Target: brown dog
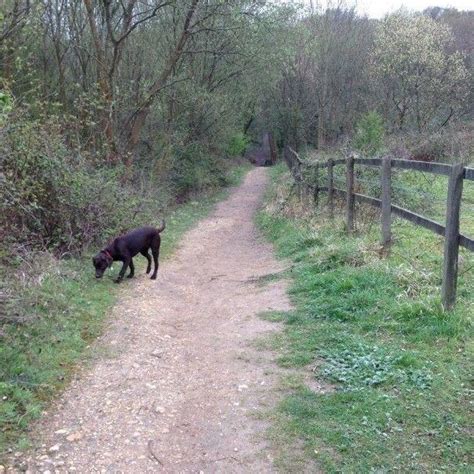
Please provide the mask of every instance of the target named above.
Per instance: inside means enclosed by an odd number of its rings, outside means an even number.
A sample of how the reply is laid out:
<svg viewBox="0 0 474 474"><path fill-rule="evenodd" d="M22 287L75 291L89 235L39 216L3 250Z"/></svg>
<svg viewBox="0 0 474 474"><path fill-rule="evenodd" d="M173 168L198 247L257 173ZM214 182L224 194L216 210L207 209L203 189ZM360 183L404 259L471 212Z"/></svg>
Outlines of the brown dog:
<svg viewBox="0 0 474 474"><path fill-rule="evenodd" d="M108 267L112 265L113 261L122 261L123 265L115 282L118 283L122 280L129 265L130 267L130 272L127 278L132 278L134 275L134 270L133 257L140 253L147 258L148 263L146 273L148 274L151 270L151 258L148 252L150 248L154 262L154 271L150 279L156 279L159 265L158 260L161 240L160 234L165 228L164 220L159 228L147 226L135 229L122 236L115 238L113 242L104 249L99 252L93 259L93 263L96 271L96 278L101 278Z"/></svg>

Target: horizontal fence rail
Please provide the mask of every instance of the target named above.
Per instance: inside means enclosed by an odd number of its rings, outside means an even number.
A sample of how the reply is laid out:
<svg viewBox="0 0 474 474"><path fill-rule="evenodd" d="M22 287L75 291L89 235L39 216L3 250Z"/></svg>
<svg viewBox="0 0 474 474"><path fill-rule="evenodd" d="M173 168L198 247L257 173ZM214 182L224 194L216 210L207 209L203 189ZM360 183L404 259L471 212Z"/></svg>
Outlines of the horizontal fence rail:
<svg viewBox="0 0 474 474"><path fill-rule="evenodd" d="M388 251L391 243L391 229L392 215L402 218L414 224L425 228L445 238L442 289L443 306L448 310L452 309L455 303L457 280L459 245L474 252L474 239L460 233L459 222L463 180L474 180L474 168L439 163L385 158L356 158L351 156L346 159L329 160L325 162L305 162L292 148L285 146L284 157L296 184L301 199L304 190L312 190L315 202L317 205L320 192L326 192L328 196L327 202L330 218L334 216L334 197L338 196L345 200L346 228L350 234L354 229L356 202L373 206L381 209L382 246ZM392 203L391 168L426 172L448 177L448 194L446 204L446 220L445 225ZM354 165L375 167L381 170L380 182L382 190L382 199L355 192L354 185L356 178L354 172ZM334 166L346 166L346 190L334 186ZM321 169L328 169L326 178L320 174Z"/></svg>

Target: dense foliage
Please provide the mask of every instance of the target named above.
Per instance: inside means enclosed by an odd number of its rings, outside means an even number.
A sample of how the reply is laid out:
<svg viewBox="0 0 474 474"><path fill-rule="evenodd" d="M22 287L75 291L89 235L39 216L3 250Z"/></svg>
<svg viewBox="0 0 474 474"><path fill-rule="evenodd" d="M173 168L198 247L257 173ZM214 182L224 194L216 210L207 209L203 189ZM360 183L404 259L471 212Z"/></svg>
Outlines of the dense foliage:
<svg viewBox="0 0 474 474"><path fill-rule="evenodd" d="M229 159L242 154L249 142L245 132L256 96L248 93L250 84L269 62L260 53L260 48L270 42L278 23L279 10L254 0L201 2L184 0L147 2L132 0L122 3L60 0L39 2L8 0L1 5L2 22L0 32L0 120L2 180L1 201L2 255L39 249L52 249L60 253L79 253L90 244L134 225L149 221L175 201L182 202L194 194L225 183Z"/></svg>
<svg viewBox="0 0 474 474"><path fill-rule="evenodd" d="M470 87L472 83L472 12L432 9L416 15L400 11L376 22L341 4L323 9L296 7L296 3L253 0L93 1L45 1L5 0L0 8L0 120L2 172L1 217L3 246L54 248L62 252L78 252L102 234L108 235L147 218L145 208L156 213L175 199L180 203L194 193L223 183L226 158L244 153L250 141L259 139L264 131L272 130L280 143L289 142L296 148L312 145L319 148L354 136L354 147L372 154L383 148L384 132L431 133L472 114ZM424 154L436 155L432 148Z"/></svg>

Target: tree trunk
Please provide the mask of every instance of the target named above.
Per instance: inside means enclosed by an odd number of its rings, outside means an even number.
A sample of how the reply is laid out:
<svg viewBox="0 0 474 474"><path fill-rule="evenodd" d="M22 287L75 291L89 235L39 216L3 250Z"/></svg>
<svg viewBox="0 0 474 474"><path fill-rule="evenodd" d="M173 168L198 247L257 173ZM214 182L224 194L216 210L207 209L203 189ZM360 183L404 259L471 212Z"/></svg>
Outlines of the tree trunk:
<svg viewBox="0 0 474 474"><path fill-rule="evenodd" d="M84 0L89 24L96 53L97 75L99 90L103 103L104 110L102 111L100 120L105 137L108 150L107 160L111 162L116 162L118 157L117 147L113 127L113 78L108 74L105 56L101 43L94 16L93 7L91 0Z"/></svg>
<svg viewBox="0 0 474 474"><path fill-rule="evenodd" d="M150 112L152 104L161 90L166 84L182 54L185 45L189 37L191 22L195 12L199 0L193 0L187 12L185 21L181 35L172 54L171 55L163 71L157 80L152 85L149 89L146 97L129 119L128 124L129 129L128 140L126 148L127 158L127 162L129 163L139 141L142 129Z"/></svg>

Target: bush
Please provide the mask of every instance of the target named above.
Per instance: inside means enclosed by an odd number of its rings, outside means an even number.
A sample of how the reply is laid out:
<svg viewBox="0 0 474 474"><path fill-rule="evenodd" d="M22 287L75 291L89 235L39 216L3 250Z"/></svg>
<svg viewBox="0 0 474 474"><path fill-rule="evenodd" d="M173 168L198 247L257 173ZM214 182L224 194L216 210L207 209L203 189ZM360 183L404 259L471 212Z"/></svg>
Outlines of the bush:
<svg viewBox="0 0 474 474"><path fill-rule="evenodd" d="M243 156L250 142L250 141L244 133L240 132L233 135L230 139L226 149L226 154L231 157L238 156Z"/></svg>
<svg viewBox="0 0 474 474"><path fill-rule="evenodd" d="M83 249L92 243L103 243L104 239L124 230L124 223L128 228L137 217L141 200L120 183L121 169L93 168L78 152L72 153L61 136L59 124L52 118L42 123L17 117L0 131L1 176L2 184L0 191L0 219L2 246L19 249L51 249L57 254L80 254ZM4 250L0 257L9 253Z"/></svg>
<svg viewBox="0 0 474 474"><path fill-rule="evenodd" d="M227 184L226 171L226 163L210 153L203 144L198 143L194 143L189 145L176 145L174 151L174 157L170 176L173 187L179 202L186 201L190 195L202 192L207 189L219 187Z"/></svg>
<svg viewBox="0 0 474 474"><path fill-rule="evenodd" d="M450 163L461 163L469 164L474 162L474 122L464 121L466 122L457 122L443 128L435 132L415 133L406 133L389 137L388 142L390 152L396 158L405 158L423 161L434 161Z"/></svg>
<svg viewBox="0 0 474 474"><path fill-rule="evenodd" d="M373 156L382 149L384 142L384 127L382 118L376 111L371 111L364 115L359 121L356 126L356 131L353 142L355 148L359 151L366 155Z"/></svg>
<svg viewBox="0 0 474 474"><path fill-rule="evenodd" d="M2 91L0 91L0 126L2 126L4 122L7 118L9 113L11 112L13 105L12 106L13 100L10 94L6 92Z"/></svg>

